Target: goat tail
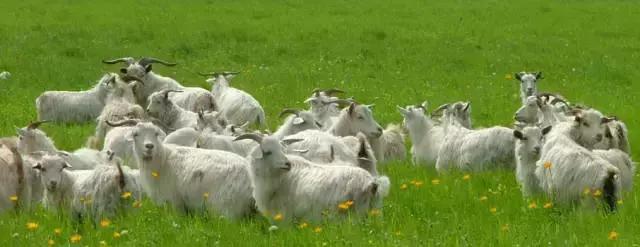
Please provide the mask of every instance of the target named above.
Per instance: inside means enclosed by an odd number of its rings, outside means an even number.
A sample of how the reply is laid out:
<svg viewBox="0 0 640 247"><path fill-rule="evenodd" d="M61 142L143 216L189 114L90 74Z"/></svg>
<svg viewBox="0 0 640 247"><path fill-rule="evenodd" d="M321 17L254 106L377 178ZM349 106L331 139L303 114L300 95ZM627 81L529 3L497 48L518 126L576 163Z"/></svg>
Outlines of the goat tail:
<svg viewBox="0 0 640 247"><path fill-rule="evenodd" d="M617 208L617 198L619 189L617 183L618 176L617 172L613 171L609 171L603 185L603 198L604 202L610 211L611 212L615 212Z"/></svg>

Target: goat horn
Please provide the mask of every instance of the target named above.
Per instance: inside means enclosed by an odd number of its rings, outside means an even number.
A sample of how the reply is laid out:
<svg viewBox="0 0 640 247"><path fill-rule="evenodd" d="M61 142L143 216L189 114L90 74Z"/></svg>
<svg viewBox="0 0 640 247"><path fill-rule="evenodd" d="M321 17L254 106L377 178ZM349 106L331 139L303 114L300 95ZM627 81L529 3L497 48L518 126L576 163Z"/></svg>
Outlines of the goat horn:
<svg viewBox="0 0 640 247"><path fill-rule="evenodd" d="M45 120L40 121L33 122L29 124L28 123L27 129L37 129L42 123L46 123L51 121Z"/></svg>
<svg viewBox="0 0 640 247"><path fill-rule="evenodd" d="M440 106L432 112L432 115L436 115L438 114L449 107L449 104L445 104Z"/></svg>
<svg viewBox="0 0 640 247"><path fill-rule="evenodd" d="M163 94L165 99L168 99L168 94L172 92L184 92L181 90L165 89L166 90L162 91L162 95Z"/></svg>
<svg viewBox="0 0 640 247"><path fill-rule="evenodd" d="M264 138L260 135L253 133L247 133L249 134L245 134L241 135L234 139L234 141L236 141L248 139L253 140L261 144L263 139Z"/></svg>
<svg viewBox="0 0 640 247"><path fill-rule="evenodd" d="M207 77L211 76L212 77L216 77L220 75L226 76L231 75L235 75L240 73L241 72L231 71L224 71L220 72L198 72L199 75Z"/></svg>
<svg viewBox="0 0 640 247"><path fill-rule="evenodd" d="M177 65L177 63L173 63L167 62L156 58L146 57L142 57L138 62L140 65L145 66L154 63L158 63L162 64L166 66L173 66Z"/></svg>
<svg viewBox="0 0 640 247"><path fill-rule="evenodd" d="M102 63L108 64L125 63L129 64L133 64L135 60L131 57L121 57L123 58L119 58L110 60L102 60Z"/></svg>
<svg viewBox="0 0 640 247"><path fill-rule="evenodd" d="M344 91L336 88L332 88L330 89L322 90L322 92L323 92L328 96L332 96L332 94L337 93L345 93Z"/></svg>
<svg viewBox="0 0 640 247"><path fill-rule="evenodd" d="M287 114L293 114L299 117L300 111L301 110L289 108L285 108L287 109L283 109L281 113L279 115L280 118Z"/></svg>
<svg viewBox="0 0 640 247"><path fill-rule="evenodd" d="M108 120L105 120L105 123L110 126L113 127L128 126L132 126L137 125L140 121L137 119L127 119L116 122L112 122Z"/></svg>

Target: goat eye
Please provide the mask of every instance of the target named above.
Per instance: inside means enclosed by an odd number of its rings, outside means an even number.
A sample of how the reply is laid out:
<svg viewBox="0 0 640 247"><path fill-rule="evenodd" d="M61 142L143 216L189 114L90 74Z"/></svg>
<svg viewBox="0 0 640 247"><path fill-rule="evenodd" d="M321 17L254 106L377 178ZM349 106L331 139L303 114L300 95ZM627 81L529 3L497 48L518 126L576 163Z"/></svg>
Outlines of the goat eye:
<svg viewBox="0 0 640 247"><path fill-rule="evenodd" d="M134 133L133 136L134 137L138 137L138 133Z"/></svg>
<svg viewBox="0 0 640 247"><path fill-rule="evenodd" d="M263 155L266 156L270 155L273 153L270 151L266 151L268 152L263 152Z"/></svg>
<svg viewBox="0 0 640 247"><path fill-rule="evenodd" d="M363 120L364 120L364 117L363 116L359 116L358 119Z"/></svg>
<svg viewBox="0 0 640 247"><path fill-rule="evenodd" d="M582 124L586 127L589 127L589 124L585 122Z"/></svg>

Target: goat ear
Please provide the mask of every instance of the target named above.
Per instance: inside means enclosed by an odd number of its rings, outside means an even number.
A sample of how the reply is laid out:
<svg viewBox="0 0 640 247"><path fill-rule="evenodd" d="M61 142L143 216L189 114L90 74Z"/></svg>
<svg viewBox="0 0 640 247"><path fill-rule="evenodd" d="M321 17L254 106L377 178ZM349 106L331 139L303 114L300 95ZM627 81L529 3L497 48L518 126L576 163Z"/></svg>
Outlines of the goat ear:
<svg viewBox="0 0 640 247"><path fill-rule="evenodd" d="M355 103L351 103L348 108L348 112L350 116L352 116L354 112L356 105Z"/></svg>
<svg viewBox="0 0 640 247"><path fill-rule="evenodd" d="M305 122L302 118L298 117L294 117L293 122L291 122L295 125L299 125L304 123Z"/></svg>
<svg viewBox="0 0 640 247"><path fill-rule="evenodd" d="M469 102L471 101L467 102L464 104L463 111L467 112L470 108L470 106L471 102Z"/></svg>
<svg viewBox="0 0 640 247"><path fill-rule="evenodd" d="M542 72L536 72L535 74L536 80L544 79Z"/></svg>
<svg viewBox="0 0 640 247"><path fill-rule="evenodd" d="M611 117L604 117L602 118L601 119L601 123L604 124L608 123L615 120L617 119L615 117L609 118Z"/></svg>
<svg viewBox="0 0 640 247"><path fill-rule="evenodd" d="M547 134L551 131L552 127L553 126L548 126L542 129L542 134L545 135Z"/></svg>
<svg viewBox="0 0 640 247"><path fill-rule="evenodd" d="M40 162L37 163L32 166L32 169L41 170L42 168L42 166Z"/></svg>
<svg viewBox="0 0 640 247"><path fill-rule="evenodd" d="M580 115L576 115L574 118L575 122L580 123L581 123L583 119L582 118Z"/></svg>
<svg viewBox="0 0 640 247"><path fill-rule="evenodd" d="M518 130L514 130L513 133L515 138L519 139L520 140L525 140L524 134L520 131Z"/></svg>
<svg viewBox="0 0 640 247"><path fill-rule="evenodd" d="M517 72L519 73L515 73L514 76L517 80L521 80L522 75L524 75L524 72Z"/></svg>
<svg viewBox="0 0 640 247"><path fill-rule="evenodd" d="M71 169L72 167L69 163L65 162L64 161L63 169Z"/></svg>
<svg viewBox="0 0 640 247"><path fill-rule="evenodd" d="M605 128L605 137L610 139L613 138L613 135L610 128L608 126L606 127Z"/></svg>
<svg viewBox="0 0 640 247"><path fill-rule="evenodd" d="M400 106L397 105L396 107L401 114L403 115L407 115L409 112L409 111L405 109Z"/></svg>
<svg viewBox="0 0 640 247"><path fill-rule="evenodd" d="M145 66L145 72L148 73L152 70L152 66L153 65L149 64Z"/></svg>
<svg viewBox="0 0 640 247"><path fill-rule="evenodd" d="M303 141L305 139L285 139L281 141L283 145L287 146L297 142Z"/></svg>

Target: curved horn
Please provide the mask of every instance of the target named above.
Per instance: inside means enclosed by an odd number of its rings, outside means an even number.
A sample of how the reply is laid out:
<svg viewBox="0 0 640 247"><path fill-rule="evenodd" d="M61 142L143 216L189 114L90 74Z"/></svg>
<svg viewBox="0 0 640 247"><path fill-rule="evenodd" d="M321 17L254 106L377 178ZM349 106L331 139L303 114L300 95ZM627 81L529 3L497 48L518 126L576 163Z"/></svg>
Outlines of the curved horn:
<svg viewBox="0 0 640 247"><path fill-rule="evenodd" d="M102 60L102 63L108 64L125 63L129 64L133 64L135 60L131 57L121 57L123 58L118 58L110 60Z"/></svg>
<svg viewBox="0 0 640 247"><path fill-rule="evenodd" d="M184 92L181 90L166 89L162 91L162 95L165 97L163 98L168 100L168 97L169 93L174 92Z"/></svg>
<svg viewBox="0 0 640 247"><path fill-rule="evenodd" d="M147 57L143 57L137 62L141 65L144 66L155 63L159 63L164 65L167 66L174 66L178 64L176 63L172 63L168 62L155 58Z"/></svg>
<svg viewBox="0 0 640 247"><path fill-rule="evenodd" d="M448 108L449 106L449 104L445 104L440 106L432 112L432 115L436 115L440 113L444 110Z"/></svg>
<svg viewBox="0 0 640 247"><path fill-rule="evenodd" d="M241 135L234 139L234 141L236 141L248 139L253 140L261 144L263 139L264 138L260 135L253 133L247 133L249 134L245 134Z"/></svg>
<svg viewBox="0 0 640 247"><path fill-rule="evenodd" d="M286 115L287 114L293 114L297 116L299 116L300 112L300 110L291 108L285 108L287 109L283 109L281 113L279 115L280 118Z"/></svg>
<svg viewBox="0 0 640 247"><path fill-rule="evenodd" d="M130 83L134 81L137 81L140 82L143 86L144 84L143 80L135 76L131 75L124 75L120 77L122 80L128 83Z"/></svg>
<svg viewBox="0 0 640 247"><path fill-rule="evenodd" d="M328 96L332 96L332 94L337 93L345 93L344 91L336 88L332 88L330 89L322 90L322 92L323 92Z"/></svg>
<svg viewBox="0 0 640 247"><path fill-rule="evenodd" d="M42 123L46 123L51 121L45 120L41 120L43 121L39 121L33 122L27 125L27 129L35 129L39 128L39 127Z"/></svg>
<svg viewBox="0 0 640 247"><path fill-rule="evenodd" d="M134 126L136 125L141 121L137 119L126 119L116 122L112 122L108 120L105 120L105 123L109 126L113 127L128 126Z"/></svg>

